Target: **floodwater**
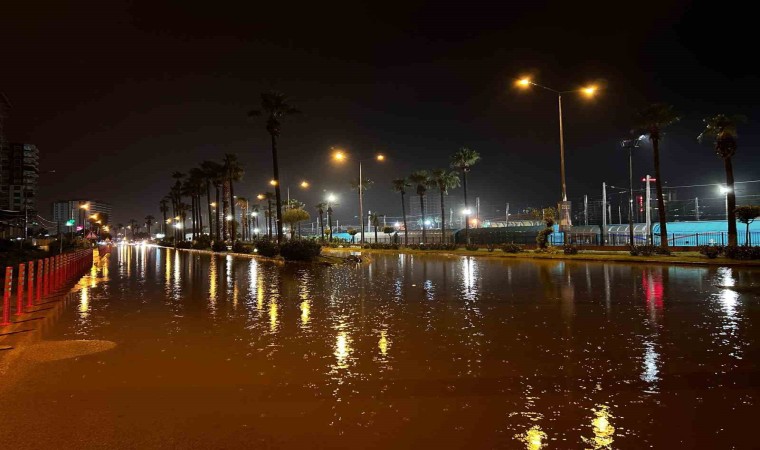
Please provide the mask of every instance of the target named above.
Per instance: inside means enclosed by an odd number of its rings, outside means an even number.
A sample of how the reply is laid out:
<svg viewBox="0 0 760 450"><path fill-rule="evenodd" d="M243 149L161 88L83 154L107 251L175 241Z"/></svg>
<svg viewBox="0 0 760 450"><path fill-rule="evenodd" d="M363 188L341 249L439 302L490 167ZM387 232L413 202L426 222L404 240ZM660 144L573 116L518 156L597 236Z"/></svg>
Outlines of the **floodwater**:
<svg viewBox="0 0 760 450"><path fill-rule="evenodd" d="M0 448L27 448L497 448L757 448L757 435L752 431L759 415L760 270L738 268L634 265L551 261L545 262L409 255L373 255L369 263L336 266L294 265L143 247L120 247L100 260L35 343L18 344L15 375L0 381Z"/></svg>

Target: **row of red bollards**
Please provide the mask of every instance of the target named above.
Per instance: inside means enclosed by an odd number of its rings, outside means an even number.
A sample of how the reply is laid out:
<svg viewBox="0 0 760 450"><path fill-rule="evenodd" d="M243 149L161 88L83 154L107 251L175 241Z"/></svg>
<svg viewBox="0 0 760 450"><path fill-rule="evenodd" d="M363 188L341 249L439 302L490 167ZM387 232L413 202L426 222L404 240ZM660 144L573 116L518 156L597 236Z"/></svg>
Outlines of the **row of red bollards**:
<svg viewBox="0 0 760 450"><path fill-rule="evenodd" d="M20 316L27 313L44 298L54 295L74 278L81 277L93 264L93 252L91 248L19 264L17 280L15 287L16 298L15 315ZM2 318L0 322L0 326L6 326L11 324L11 299L14 287L13 278L14 267L7 266L5 270L3 289ZM26 305L23 303L26 295Z"/></svg>

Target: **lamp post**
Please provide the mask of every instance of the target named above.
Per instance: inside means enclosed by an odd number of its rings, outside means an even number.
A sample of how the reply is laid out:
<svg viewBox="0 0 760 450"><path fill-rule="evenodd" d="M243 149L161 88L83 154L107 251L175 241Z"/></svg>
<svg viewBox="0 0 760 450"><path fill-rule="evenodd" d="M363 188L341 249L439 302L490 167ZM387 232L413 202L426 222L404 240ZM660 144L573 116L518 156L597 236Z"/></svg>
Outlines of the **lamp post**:
<svg viewBox="0 0 760 450"><path fill-rule="evenodd" d="M327 199L327 210L328 222L328 226L330 230L329 236L329 240L331 243L333 239L332 218L332 214L333 210L332 207L336 200L336 196L332 194L328 194Z"/></svg>
<svg viewBox="0 0 760 450"><path fill-rule="evenodd" d="M635 139L629 139L621 141L621 146L628 150L629 186L629 209L628 213L629 219L629 244L632 248L634 245L634 222L633 218L634 206L633 185L632 170L632 152L634 148L638 148L640 142L644 136L642 135Z"/></svg>
<svg viewBox="0 0 760 450"><path fill-rule="evenodd" d="M384 154L378 153L373 158L358 159L359 171L358 187L359 193L359 213L361 237L360 238L360 244L364 244L364 236L365 230L363 212L363 197L364 183L362 171L362 162L370 160L374 160L380 162L384 162L386 158ZM338 162L342 162L349 158L343 150L334 149L333 155L333 159Z"/></svg>
<svg viewBox="0 0 760 450"><path fill-rule="evenodd" d="M724 195L725 197L725 212L726 220L728 220L728 214L729 210L728 205L728 194L732 191L730 187L724 186L720 186L719 189L720 193Z"/></svg>
<svg viewBox="0 0 760 450"><path fill-rule="evenodd" d="M570 205L567 199L566 181L565 160L564 135L562 105L562 94L580 92L589 97L594 96L598 89L596 86L592 85L579 89L560 91L535 83L529 78L523 78L517 81L517 86L524 89L535 86L551 92L557 95L558 103L558 120L559 124L561 179L562 198L560 216L560 227L572 227L570 209Z"/></svg>

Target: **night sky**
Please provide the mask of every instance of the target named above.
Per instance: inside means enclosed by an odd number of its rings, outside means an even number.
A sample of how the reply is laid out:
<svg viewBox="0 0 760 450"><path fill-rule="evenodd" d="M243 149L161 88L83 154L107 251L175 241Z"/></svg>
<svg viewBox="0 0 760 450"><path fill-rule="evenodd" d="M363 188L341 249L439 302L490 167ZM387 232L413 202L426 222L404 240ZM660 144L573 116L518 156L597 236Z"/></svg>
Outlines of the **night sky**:
<svg viewBox="0 0 760 450"><path fill-rule="evenodd" d="M517 92L511 83L522 74L532 74L538 82L564 91L595 81L605 88L593 102L572 94L564 97L569 196L599 196L601 181L626 186L627 164L618 142L629 133L633 111L656 100L673 103L684 119L670 130L663 143L663 173L669 185L723 182L723 166L709 145L696 142L702 118L713 113L745 114L750 120L742 129L735 163L737 180L757 179L760 166L760 92L754 51L746 50L757 27L737 2L487 2L409 1L395 5L389 2L280 2L228 4L223 2L132 2L111 0L94 2L17 1L4 4L0 24L0 86L14 106L6 126L9 141L35 143L41 150L41 171L57 171L40 177L40 211L48 218L53 199L88 197L114 204L114 223L158 213L158 201L168 190L173 170L185 171L205 159L220 159L225 152L237 153L247 172L235 193L252 198L266 189L271 175L270 143L262 121L250 123L245 113L258 105L260 92L273 87L288 94L304 114L285 123L281 140L281 185L292 185L291 195L313 206L328 190L342 197L336 216L344 221L356 214L354 196L347 186L355 171L329 162L329 146L342 146L354 155L383 151L390 157L386 166L366 169L376 184L367 196L367 208L399 216L398 198L389 191L390 179L419 168L447 167L449 156L463 144L480 152L484 161L472 171L471 193L489 204L551 205L560 198L556 97L544 91ZM644 146L634 160L636 177L651 172L651 148ZM308 193L294 192L303 177L314 186Z"/></svg>

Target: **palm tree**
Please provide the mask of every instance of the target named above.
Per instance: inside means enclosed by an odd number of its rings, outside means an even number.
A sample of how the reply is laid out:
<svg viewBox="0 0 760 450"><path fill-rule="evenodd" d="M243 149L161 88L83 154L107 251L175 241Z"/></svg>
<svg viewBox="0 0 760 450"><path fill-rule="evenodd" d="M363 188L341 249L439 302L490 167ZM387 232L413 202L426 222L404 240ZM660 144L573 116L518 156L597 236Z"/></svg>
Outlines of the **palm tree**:
<svg viewBox="0 0 760 450"><path fill-rule="evenodd" d="M635 117L635 128L638 134L648 135L653 147L655 179L658 207L658 213L660 225L660 245L664 248L668 247L667 231L666 226L667 221L662 186L662 178L660 168L660 161L659 144L662 134L662 130L680 119L678 113L674 110L673 106L663 103L655 103L639 111Z"/></svg>
<svg viewBox="0 0 760 450"><path fill-rule="evenodd" d="M216 224L212 219L212 209L211 205L212 201L211 194L211 186L213 183L216 188L216 180L222 169L220 164L213 161L207 161L209 160L201 162L201 169L203 172L203 177L206 187L207 206L209 226L209 237L213 236L212 227L216 230L216 239L219 240L218 217L218 213ZM217 188L217 206L219 194L217 186Z"/></svg>
<svg viewBox="0 0 760 450"><path fill-rule="evenodd" d="M241 211L241 236L244 241L248 239L249 220L248 207L248 199L243 197L236 197L236 205L240 207Z"/></svg>
<svg viewBox="0 0 760 450"><path fill-rule="evenodd" d="M450 166L462 173L462 182L464 195L465 215L465 240L468 245L470 243L469 236L469 209L467 197L467 174L471 169L481 158L478 152L462 146L451 158Z"/></svg>
<svg viewBox="0 0 760 450"><path fill-rule="evenodd" d="M268 236L271 241L272 238L272 232L273 228L272 223L273 217L272 204L272 200L276 198L276 194L269 192L265 192L264 197L267 201L268 207L268 216L267 220L268 228Z"/></svg>
<svg viewBox="0 0 760 450"><path fill-rule="evenodd" d="M732 162L732 157L735 155L737 147L737 125L746 120L743 116L727 116L723 114L720 114L704 119L705 127L704 131L697 138L701 142L706 138L713 138L716 154L723 159L726 176L726 195L728 215L727 214L728 228L728 246L736 246L738 243L738 235L736 223L736 196L734 188L734 180Z"/></svg>
<svg viewBox="0 0 760 450"><path fill-rule="evenodd" d="M273 169L273 179L275 183L275 188L277 219L277 239L278 243L282 243L282 218L281 197L277 143L281 130L281 120L286 117L300 113L300 111L293 106L289 104L289 99L282 93L273 90L261 94L261 110L253 110L248 113L249 117L264 115L266 116L266 128L271 138Z"/></svg>
<svg viewBox="0 0 760 450"><path fill-rule="evenodd" d="M193 212L192 217L194 238L196 238L202 234L203 228L201 197L204 193L204 186L206 182L205 173L201 168L191 168L189 174L189 188L191 195L191 208Z"/></svg>
<svg viewBox="0 0 760 450"><path fill-rule="evenodd" d="M239 163L236 155L232 154L224 154L223 164L225 177L229 192L229 203L231 210L231 216L232 216L230 233L232 242L235 242L237 234L235 228L235 220L236 214L235 210L234 189L234 182L241 181L243 174L243 170Z"/></svg>
<svg viewBox="0 0 760 450"><path fill-rule="evenodd" d="M370 222L373 227L374 231L375 244L376 243L378 242L378 229L380 222L380 216L379 214L375 212L370 214Z"/></svg>
<svg viewBox="0 0 760 450"><path fill-rule="evenodd" d="M130 219L129 221L131 230L132 232L132 239L134 240L135 238L135 234L138 227L138 222L134 219Z"/></svg>
<svg viewBox="0 0 760 450"><path fill-rule="evenodd" d="M167 214L169 210L168 204L169 198L165 197L160 200L159 205L160 203L160 207L159 209L163 216L163 221L162 225L163 233L165 236L166 234Z"/></svg>
<svg viewBox="0 0 760 450"><path fill-rule="evenodd" d="M359 202L361 206L362 200L362 196L366 190L370 189L374 182L368 178L362 177L360 184L359 176L350 180L350 185L352 190L356 190L359 194ZM365 232L364 225L364 218L359 216L360 222L360 229L362 233L360 239L360 244L363 243L365 238L364 233Z"/></svg>
<svg viewBox="0 0 760 450"><path fill-rule="evenodd" d="M440 193L441 221L441 235L442 243L446 242L445 233L446 229L445 224L445 213L444 196L448 194L448 190L456 188L460 186L460 179L457 173L443 169L437 169L433 171L431 181L431 186L438 189Z"/></svg>
<svg viewBox="0 0 760 450"><path fill-rule="evenodd" d="M405 204L405 200L406 188L411 186L406 178L401 178L399 179L394 179L392 182L392 190L397 193L401 194L402 209L402 213L405 236L404 237L404 246L408 245L408 229L407 224Z"/></svg>
<svg viewBox="0 0 760 450"><path fill-rule="evenodd" d="M426 243L424 198L426 194L428 187L430 184L430 174L425 170L418 170L409 175L409 180L412 185L416 185L416 192L419 197L420 202L422 225L422 243Z"/></svg>
<svg viewBox="0 0 760 450"><path fill-rule="evenodd" d="M169 196L171 200L172 204L173 216L176 217L178 212L178 206L181 201L182 195L182 181L186 175L181 172L173 172L172 177L175 181L172 187L171 187ZM176 228L175 227L175 239L179 236Z"/></svg>
<svg viewBox="0 0 760 450"><path fill-rule="evenodd" d="M320 202L314 206L317 210L318 214L318 223L320 230L321 235L321 239L323 242L325 238L324 233L324 213L329 204L324 202Z"/></svg>
<svg viewBox="0 0 760 450"><path fill-rule="evenodd" d="M155 217L151 215L147 215L145 218L145 224L147 228L148 238L149 240L150 238L151 232L151 228L154 223Z"/></svg>

